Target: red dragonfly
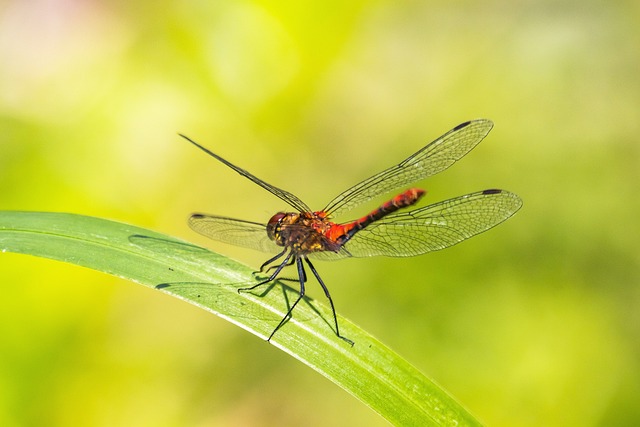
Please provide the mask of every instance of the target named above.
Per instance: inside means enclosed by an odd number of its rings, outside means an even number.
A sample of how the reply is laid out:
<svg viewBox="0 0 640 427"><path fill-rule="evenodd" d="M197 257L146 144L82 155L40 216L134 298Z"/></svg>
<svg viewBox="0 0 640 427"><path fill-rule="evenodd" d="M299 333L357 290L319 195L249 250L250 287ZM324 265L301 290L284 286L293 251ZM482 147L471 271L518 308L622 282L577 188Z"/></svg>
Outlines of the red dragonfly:
<svg viewBox="0 0 640 427"><path fill-rule="evenodd" d="M406 190L359 219L344 223L335 223L330 219L382 194L408 185L445 170L475 147L492 129L493 123L485 118L462 123L416 152L400 163L374 175L339 194L323 210L313 211L295 195L265 182L243 169L238 167L183 135L182 137L235 171L262 187L294 208L294 212L279 212L272 216L266 224L198 213L192 214L189 220L190 227L198 233L218 241L276 254L261 265L259 272L272 272L269 277L250 287L238 291L249 291L276 280L285 266L295 265L298 273L299 291L298 297L268 338L267 342L287 322L296 306L305 295L306 264L322 287L332 309L336 335L352 345L352 341L340 334L334 304L327 287L312 264L311 259L333 260L348 257L363 257L378 256L401 257L414 256L452 246L495 226L512 216L522 205L521 199L515 194L500 189L489 189L461 196L409 211L402 210L414 204L426 194L425 190L414 188Z"/></svg>

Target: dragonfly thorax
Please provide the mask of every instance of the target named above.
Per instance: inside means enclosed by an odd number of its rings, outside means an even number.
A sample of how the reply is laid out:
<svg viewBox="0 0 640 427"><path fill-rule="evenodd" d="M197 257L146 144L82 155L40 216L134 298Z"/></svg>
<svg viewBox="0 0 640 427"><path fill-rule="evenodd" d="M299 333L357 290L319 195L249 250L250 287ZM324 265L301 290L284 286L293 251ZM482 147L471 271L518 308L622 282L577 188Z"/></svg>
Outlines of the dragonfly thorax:
<svg viewBox="0 0 640 427"><path fill-rule="evenodd" d="M292 212L288 213L280 212L271 217L267 224L266 228L268 237L280 246L289 248L293 251L301 254L324 251L332 251L336 252L340 249L341 245L326 238L326 234L335 224L328 220L323 216L313 212L299 212L301 213Z"/></svg>

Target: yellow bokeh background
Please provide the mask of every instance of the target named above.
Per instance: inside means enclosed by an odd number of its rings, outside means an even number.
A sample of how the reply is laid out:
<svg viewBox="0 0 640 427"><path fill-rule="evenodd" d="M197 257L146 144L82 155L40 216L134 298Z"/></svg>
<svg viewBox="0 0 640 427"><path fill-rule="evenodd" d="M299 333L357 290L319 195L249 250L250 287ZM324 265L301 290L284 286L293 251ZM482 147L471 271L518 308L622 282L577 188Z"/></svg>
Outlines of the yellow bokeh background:
<svg viewBox="0 0 640 427"><path fill-rule="evenodd" d="M416 258L347 260L316 265L332 292L338 311L372 333L457 397L474 414L489 426L584 426L640 424L640 254L638 250L640 159L640 9L638 2L565 1L299 2L253 1L183 2L54 0L0 1L0 209L70 212L118 220L188 239L258 267L265 256L203 239L185 225L189 212L198 211L262 222L285 205L176 136L180 131L265 180L293 192L317 209L343 189L400 160L460 122L477 117L491 118L497 125L484 142L455 167L420 184L429 191L426 203L496 186L520 194L524 209L500 227L448 250ZM269 344L193 306L126 281L78 267L4 252L0 258L0 425L182 426L387 425L382 418L332 383ZM322 301L322 290L311 282L308 293Z"/></svg>

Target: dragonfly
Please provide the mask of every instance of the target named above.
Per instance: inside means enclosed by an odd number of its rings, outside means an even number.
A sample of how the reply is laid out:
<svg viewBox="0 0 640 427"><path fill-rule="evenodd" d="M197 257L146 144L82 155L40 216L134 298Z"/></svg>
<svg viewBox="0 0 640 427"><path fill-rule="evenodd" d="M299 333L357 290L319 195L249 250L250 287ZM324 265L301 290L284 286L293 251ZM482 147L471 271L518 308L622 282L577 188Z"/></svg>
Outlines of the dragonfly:
<svg viewBox="0 0 640 427"><path fill-rule="evenodd" d="M354 342L340 334L334 302L328 289L311 260L333 260L351 257L370 257L374 256L403 257L415 256L449 247L490 229L512 216L522 205L522 201L516 194L500 189L488 189L460 196L412 210L405 209L415 204L426 194L425 190L414 187L404 190L363 217L339 224L331 220L382 194L405 187L445 170L468 153L483 140L493 127L493 123L485 118L463 122L400 162L358 183L336 196L322 210L314 211L292 193L270 184L228 161L184 135L179 135L203 151L288 204L294 210L277 212L265 223L255 222L201 213L191 214L188 223L193 230L209 238L226 243L275 254L260 266L259 271L269 276L252 286L241 288L237 292L250 291L279 279L282 272L285 267L295 265L299 287L296 299L267 339L271 340L279 329L290 319L297 304L306 296L307 266L322 288L331 308L336 336L353 346Z"/></svg>

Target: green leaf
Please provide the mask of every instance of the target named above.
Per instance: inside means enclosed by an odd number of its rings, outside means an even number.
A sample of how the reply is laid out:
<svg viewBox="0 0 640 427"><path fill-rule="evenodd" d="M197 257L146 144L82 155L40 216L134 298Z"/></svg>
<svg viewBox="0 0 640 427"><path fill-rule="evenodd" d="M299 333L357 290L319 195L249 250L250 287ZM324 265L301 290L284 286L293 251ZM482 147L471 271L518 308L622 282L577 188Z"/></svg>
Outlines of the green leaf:
<svg viewBox="0 0 640 427"><path fill-rule="evenodd" d="M133 281L176 297L213 313L264 339L270 334L296 296L298 291L278 283L254 291L238 293L237 289L256 281L250 268L208 250L169 236L122 223L72 214L0 211L0 250L49 258L87 267ZM314 369L368 405L392 423L405 426L446 425L481 425L459 403L408 363L367 333L343 318L339 318L342 334L355 342L353 347L334 335L331 312L328 307L306 297L297 307L292 318L272 338L271 343Z"/></svg>

